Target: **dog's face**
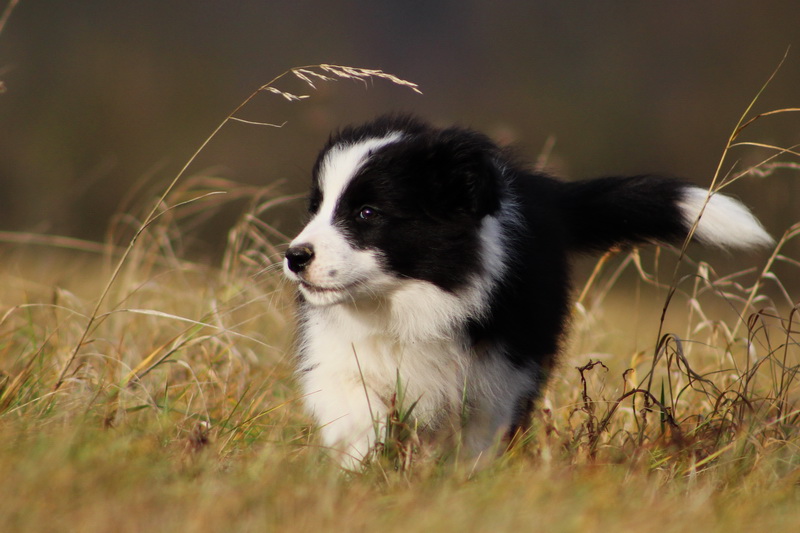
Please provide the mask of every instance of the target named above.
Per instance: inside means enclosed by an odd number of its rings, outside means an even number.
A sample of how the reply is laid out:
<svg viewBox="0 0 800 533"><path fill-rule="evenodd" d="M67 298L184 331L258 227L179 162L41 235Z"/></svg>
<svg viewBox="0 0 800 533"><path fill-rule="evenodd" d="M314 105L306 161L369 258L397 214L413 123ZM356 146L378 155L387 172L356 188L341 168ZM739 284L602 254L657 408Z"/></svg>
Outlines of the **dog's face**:
<svg viewBox="0 0 800 533"><path fill-rule="evenodd" d="M445 291L455 291L480 269L479 232L483 218L497 208L496 169L491 158L491 143L481 136L465 130L435 130L416 123L411 127L392 129L383 123L374 123L357 129L345 130L322 151L313 172L309 204L310 221L290 245L284 261L284 270L288 278L297 282L304 298L310 305L326 305L385 297L410 280L429 282Z"/></svg>

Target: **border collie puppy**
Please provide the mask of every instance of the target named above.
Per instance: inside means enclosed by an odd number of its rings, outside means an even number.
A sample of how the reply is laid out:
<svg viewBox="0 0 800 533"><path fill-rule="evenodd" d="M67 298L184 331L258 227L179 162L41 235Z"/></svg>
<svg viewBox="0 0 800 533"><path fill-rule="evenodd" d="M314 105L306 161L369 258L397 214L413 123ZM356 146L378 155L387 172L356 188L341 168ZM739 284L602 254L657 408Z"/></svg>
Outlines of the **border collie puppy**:
<svg viewBox="0 0 800 533"><path fill-rule="evenodd" d="M299 378L308 408L320 425L323 443L335 450L344 466L354 467L370 453L399 384L423 434L439 437L458 433L464 446L475 458L492 447L499 438L525 425L533 402L539 397L556 359L568 319L570 284L569 255L578 252L600 252L615 246L648 242L681 243L702 214L693 236L699 243L726 248L753 249L773 242L758 221L740 202L673 179L654 176L616 177L565 183L526 169L481 133L456 127L441 130L408 116L384 116L364 125L347 128L332 136L321 152L313 170L308 208L310 220L285 253L284 272L299 288Z"/></svg>

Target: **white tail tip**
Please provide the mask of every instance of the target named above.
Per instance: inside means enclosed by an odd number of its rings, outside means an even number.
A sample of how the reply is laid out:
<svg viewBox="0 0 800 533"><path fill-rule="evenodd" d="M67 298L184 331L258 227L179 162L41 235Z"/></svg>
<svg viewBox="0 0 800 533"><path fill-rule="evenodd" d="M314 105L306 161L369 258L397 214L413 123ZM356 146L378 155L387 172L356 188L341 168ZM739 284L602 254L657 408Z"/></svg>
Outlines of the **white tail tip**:
<svg viewBox="0 0 800 533"><path fill-rule="evenodd" d="M755 217L742 203L728 196L721 194L712 194L709 199L707 190L695 187L688 187L682 191L682 198L677 204L682 213L684 223L691 228L700 216L694 237L703 244L723 248L744 249L753 249L772 245L774 241Z"/></svg>

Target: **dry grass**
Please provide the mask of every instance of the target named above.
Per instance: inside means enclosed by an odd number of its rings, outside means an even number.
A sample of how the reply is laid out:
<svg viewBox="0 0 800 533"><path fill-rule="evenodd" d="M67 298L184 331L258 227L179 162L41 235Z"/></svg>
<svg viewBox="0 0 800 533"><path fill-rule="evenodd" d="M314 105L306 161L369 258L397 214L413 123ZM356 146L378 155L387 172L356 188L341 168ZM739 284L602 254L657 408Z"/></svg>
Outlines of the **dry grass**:
<svg viewBox="0 0 800 533"><path fill-rule="evenodd" d="M472 473L418 446L400 408L383 452L361 475L343 475L320 448L291 378L292 295L279 276L279 244L286 239L265 222L272 207L285 200L273 188L249 189L218 179L184 176L194 156L154 204L122 214L111 226L107 245L36 236L4 235L0 278L0 531L75 531L424 530L461 531L510 530L580 531L795 530L800 520L800 356L797 284L785 285L772 273L776 264L796 270L800 263L781 251L800 231L800 224L788 229L771 255L751 270L721 276L708 263L692 261L682 249L611 254L602 259L576 303L572 343L535 418L535 427L486 470ZM209 214L231 199L249 198L251 206L231 229L221 269L193 263L182 257L181 244ZM311 84L329 77L399 81L376 71L322 66L285 72ZM269 83L247 98L266 92L302 99ZM795 150L767 146L771 152L791 158ZM785 162L769 157L753 173ZM734 148L742 129L738 126L724 155ZM242 109L230 114L202 146Z"/></svg>

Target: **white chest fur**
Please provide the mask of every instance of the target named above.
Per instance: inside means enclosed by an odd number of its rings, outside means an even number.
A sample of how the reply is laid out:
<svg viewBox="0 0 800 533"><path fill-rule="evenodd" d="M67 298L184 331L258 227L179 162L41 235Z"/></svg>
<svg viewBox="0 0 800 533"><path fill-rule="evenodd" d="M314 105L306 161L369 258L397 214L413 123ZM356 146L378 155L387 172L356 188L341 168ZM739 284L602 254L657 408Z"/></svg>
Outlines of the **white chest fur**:
<svg viewBox="0 0 800 533"><path fill-rule="evenodd" d="M464 309L464 301L425 282L407 283L386 299L308 308L305 316L300 377L307 404L320 425L324 443L328 446L344 445L342 451L359 459L366 455L376 438L376 425L387 414L398 386L402 387L407 404L417 402L414 412L420 423L434 430L451 422L447 417L460 411L471 360L467 338L461 326L464 316L475 310Z"/></svg>
<svg viewBox="0 0 800 533"><path fill-rule="evenodd" d="M367 455L381 433L382 423L392 406L392 399L399 385L404 390L405 409L415 402L414 415L424 431L441 436L459 431L464 418L470 419L463 435L466 450L480 454L494 443L499 431L510 424L516 399L532 386L529 375L512 366L502 355L502 346L471 346L464 325L468 316L480 316L482 298L450 294L426 282L408 281L384 299L307 308L303 328L302 358L299 375L307 405L319 424L324 444L339 451L343 464L353 467Z"/></svg>

